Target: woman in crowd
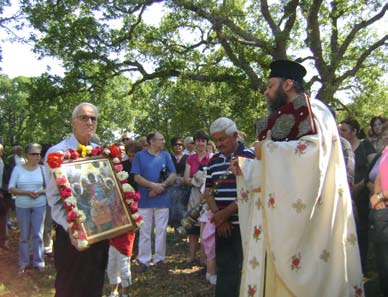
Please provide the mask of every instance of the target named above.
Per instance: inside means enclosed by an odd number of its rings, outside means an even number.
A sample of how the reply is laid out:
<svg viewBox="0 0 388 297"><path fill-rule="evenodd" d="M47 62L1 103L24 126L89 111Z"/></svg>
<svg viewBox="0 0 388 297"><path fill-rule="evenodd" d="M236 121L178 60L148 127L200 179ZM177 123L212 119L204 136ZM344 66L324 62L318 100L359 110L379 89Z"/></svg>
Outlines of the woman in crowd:
<svg viewBox="0 0 388 297"><path fill-rule="evenodd" d="M370 141L374 147L377 153L382 152L382 151L385 147L385 146L382 140L382 128L385 122L386 122L386 118L383 116L376 116L371 119L370 124L370 129L371 134L370 137Z"/></svg>
<svg viewBox="0 0 388 297"><path fill-rule="evenodd" d="M196 173L208 164L210 158L210 154L207 150L207 146L209 139L208 134L204 131L197 131L194 135L193 139L195 144L195 153L189 156L186 162L186 166L184 175L184 179L186 184L192 187L191 190L188 206L188 212L192 208L196 206L202 199L202 195L200 191L201 187L205 180L205 174L200 175ZM189 242L189 263L195 264L196 260L196 252L200 233L200 229L199 225L195 225L187 231Z"/></svg>
<svg viewBox="0 0 388 297"><path fill-rule="evenodd" d="M374 191L374 185L377 175L378 175L379 167L380 161L381 163L382 152L378 152L380 153L377 153L371 164L371 169L369 173L369 181L368 185L372 192ZM381 142L384 147L388 146L388 121L386 122L385 122L381 130Z"/></svg>
<svg viewBox="0 0 388 297"><path fill-rule="evenodd" d="M216 153L216 147L215 143L211 140L209 140L208 143L207 147L207 151L212 155L212 154Z"/></svg>
<svg viewBox="0 0 388 297"><path fill-rule="evenodd" d="M379 161L378 172L375 182L374 193L369 200L372 208L371 215L371 223L373 226L372 238L375 252L376 264L380 280L380 287L384 297L388 297L388 234L386 231L388 228L388 123L385 123L382 134L386 146Z"/></svg>
<svg viewBox="0 0 388 297"><path fill-rule="evenodd" d="M132 163L134 159L136 153L144 149L147 149L148 145L148 143L146 147L143 142L143 144L136 141L137 142L132 142L126 145L125 147L125 151L127 156L126 160L122 162L124 169L129 175L128 179L128 183L132 186L138 196L139 194L137 185L134 179L134 174L131 173ZM132 247L131 249L133 258L135 258L138 254L138 246L139 232L137 229L136 234L136 236L134 236L133 241Z"/></svg>
<svg viewBox="0 0 388 297"><path fill-rule="evenodd" d="M40 271L44 269L45 264L43 256L43 226L45 214L46 204L44 173L43 169L39 164L41 157L41 147L38 143L28 144L25 150L27 162L23 165L16 166L12 172L9 187L9 192L15 195L16 215L20 231L19 256L19 274L24 273L26 268L30 265L29 247L30 236L32 236L32 247L33 259L32 266Z"/></svg>
<svg viewBox="0 0 388 297"><path fill-rule="evenodd" d="M357 217L358 217L357 224L358 241L360 250L360 254L363 271L365 274L365 267L368 248L369 212L369 199L370 191L366 185L369 179L369 166L376 154L375 149L369 141L365 139L360 139L358 136L360 132L360 124L354 119L347 118L340 123L339 131L342 137L349 141L355 156L355 169L354 184L352 198L355 202Z"/></svg>
<svg viewBox="0 0 388 297"><path fill-rule="evenodd" d="M171 157L176 170L177 177L173 185L169 188L171 202L169 214L169 222L170 226L174 227L175 232L177 227L181 225L181 220L184 216L186 214L190 192L191 189L186 185L184 183L184 174L186 166L186 161L189 155L183 154L183 144L184 146L183 138L176 136L171 139Z"/></svg>
<svg viewBox="0 0 388 297"><path fill-rule="evenodd" d="M130 173L131 171L132 164L135 154L143 149L142 145L136 142L128 143L125 147L126 158L122 163L124 170L125 171L129 174L128 181L131 186L137 191L137 184L135 183L133 174Z"/></svg>
<svg viewBox="0 0 388 297"><path fill-rule="evenodd" d="M149 145L147 141L146 136L143 136L139 137L136 141L142 148L142 150L148 149Z"/></svg>

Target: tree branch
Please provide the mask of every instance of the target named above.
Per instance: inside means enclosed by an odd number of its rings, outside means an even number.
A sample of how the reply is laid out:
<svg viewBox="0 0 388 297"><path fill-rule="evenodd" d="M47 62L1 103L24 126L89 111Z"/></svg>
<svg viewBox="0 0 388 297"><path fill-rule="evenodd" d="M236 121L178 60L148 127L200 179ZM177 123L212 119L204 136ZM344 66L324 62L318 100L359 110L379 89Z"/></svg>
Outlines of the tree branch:
<svg viewBox="0 0 388 297"><path fill-rule="evenodd" d="M295 23L296 17L296 10L299 4L299 0L292 0L285 6L284 17L288 18L285 25L283 32L285 35L289 36L292 29Z"/></svg>
<svg viewBox="0 0 388 297"><path fill-rule="evenodd" d="M338 41L338 19L340 14L339 10L337 6L337 2L338 1L334 0L331 3L331 12L329 16L331 21L331 39L330 40L331 53L330 53L333 62L333 59L337 60L336 58L338 54L338 50L339 46Z"/></svg>
<svg viewBox="0 0 388 297"><path fill-rule="evenodd" d="M346 51L351 43L354 39L356 34L361 30L367 27L383 17L385 14L388 8L388 4L385 4L379 13L369 19L370 20L359 22L361 23L356 24L345 39L338 52L338 56L343 56Z"/></svg>
<svg viewBox="0 0 388 297"><path fill-rule="evenodd" d="M322 3L322 0L317 0L313 2L310 10L305 12L307 15L307 38L309 46L314 55L316 67L322 78L326 77L328 74L328 68L324 60L323 55L321 38L319 24L319 19L318 15L320 7Z"/></svg>
<svg viewBox="0 0 388 297"><path fill-rule="evenodd" d="M156 78L164 78L179 77L186 78L197 81L208 82L219 82L236 81L240 81L244 79L236 77L238 76L234 76L227 74L214 75L192 74L193 73L184 74L179 71L175 70L166 70L152 73L145 76L135 82L132 86L127 95L133 94L138 86L143 83L147 81L152 80Z"/></svg>
<svg viewBox="0 0 388 297"><path fill-rule="evenodd" d="M273 34L273 36L277 36L280 32L280 30L279 28L274 21L269 11L268 5L268 1L266 0L262 0L260 1L261 5L261 11L263 15L264 18L269 25L270 28Z"/></svg>
<svg viewBox="0 0 388 297"><path fill-rule="evenodd" d="M236 37L233 39L237 41L240 43L248 45L251 45L262 48L268 48L267 43L267 42L256 37L245 30L244 30L238 26L232 21L228 18L222 17L215 16L217 17L215 17L218 22L220 22L226 26L239 36L243 37L245 39L241 39ZM231 39L233 38L232 36Z"/></svg>
<svg viewBox="0 0 388 297"><path fill-rule="evenodd" d="M367 49L361 54L357 60L356 65L351 69L347 71L342 75L336 78L336 84L339 84L349 77L354 76L361 67L364 62L370 55L373 51L380 47L384 45L388 45L387 40L388 42L388 35L385 35L383 38L376 42Z"/></svg>
<svg viewBox="0 0 388 297"><path fill-rule="evenodd" d="M225 38L223 38L222 29L222 25L218 24L215 24L214 27L215 30L222 46L224 48L225 52L234 65L242 69L250 79L250 83L253 89L258 90L262 84L257 75L242 55L240 55L237 57L234 53L232 48Z"/></svg>

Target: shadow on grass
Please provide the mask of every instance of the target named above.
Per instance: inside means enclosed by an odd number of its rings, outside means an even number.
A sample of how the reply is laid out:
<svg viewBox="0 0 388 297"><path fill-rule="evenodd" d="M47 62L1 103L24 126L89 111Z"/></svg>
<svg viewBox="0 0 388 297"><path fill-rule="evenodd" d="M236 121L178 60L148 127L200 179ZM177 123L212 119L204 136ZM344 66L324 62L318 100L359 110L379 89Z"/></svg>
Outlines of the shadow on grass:
<svg viewBox="0 0 388 297"><path fill-rule="evenodd" d="M130 289L130 293L132 297L208 297L214 296L214 287L206 282L204 272L204 267L197 265L193 266L186 264L186 259L188 251L188 246L186 241L175 237L173 233L170 229L167 238L167 258L165 263L162 267L152 266L145 273L137 273L133 271L133 268L137 266L136 262L132 261L132 279L133 284ZM46 269L43 273L33 270L28 270L26 274L21 277L17 276L18 260L18 232L13 231L10 235L10 241L11 251L5 251L0 248L0 297L50 297L54 296L54 290L55 270L53 264L53 258L46 258ZM369 251L365 281L365 287L366 297L381 297L379 287L378 279L375 267L375 260L373 252L373 247L371 245ZM110 287L106 276L104 287L104 296L109 297Z"/></svg>
<svg viewBox="0 0 388 297"><path fill-rule="evenodd" d="M214 287L206 282L203 267L199 266L191 266L185 263L188 249L186 241L174 237L173 233L169 229L167 241L167 258L165 264L161 267L154 266L144 273L137 273L133 271L133 267L137 266L136 262L132 261L132 280L133 284L130 288L130 294L134 297L207 297L214 296ZM55 293L54 287L55 275L54 263L52 257L46 257L46 269L42 272L30 269L21 277L17 275L18 263L18 239L19 233L15 231L10 234L10 242L11 250L7 251L0 249L0 297L52 297ZM104 286L104 296L109 296L110 290L107 276L106 275Z"/></svg>

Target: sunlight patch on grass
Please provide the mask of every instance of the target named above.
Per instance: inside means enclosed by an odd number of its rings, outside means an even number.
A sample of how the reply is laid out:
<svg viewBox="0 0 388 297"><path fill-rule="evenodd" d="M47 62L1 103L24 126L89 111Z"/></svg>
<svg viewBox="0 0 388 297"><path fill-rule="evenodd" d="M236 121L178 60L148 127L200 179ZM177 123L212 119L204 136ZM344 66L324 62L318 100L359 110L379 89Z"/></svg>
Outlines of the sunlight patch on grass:
<svg viewBox="0 0 388 297"><path fill-rule="evenodd" d="M9 291L6 286L2 283L0 283L0 293L9 293Z"/></svg>
<svg viewBox="0 0 388 297"><path fill-rule="evenodd" d="M175 269L171 268L168 271L173 274L179 274L186 275L191 274L198 273L198 271L202 269L201 267L193 268L178 268L176 267Z"/></svg>

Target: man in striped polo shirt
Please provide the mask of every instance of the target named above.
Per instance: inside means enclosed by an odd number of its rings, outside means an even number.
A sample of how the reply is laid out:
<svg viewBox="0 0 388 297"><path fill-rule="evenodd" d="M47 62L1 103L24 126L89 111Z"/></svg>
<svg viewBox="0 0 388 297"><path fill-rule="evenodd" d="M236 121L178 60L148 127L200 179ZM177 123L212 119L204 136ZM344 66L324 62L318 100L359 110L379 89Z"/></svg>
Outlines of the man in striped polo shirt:
<svg viewBox="0 0 388 297"><path fill-rule="evenodd" d="M232 120L222 117L214 121L210 127L210 132L217 147L218 152L210 160L207 167L206 189L205 196L208 204L213 214L212 221L216 226L216 254L217 276L216 292L215 296L229 297L235 297L239 295L239 291L243 256L237 204L236 179L235 175L230 170L230 163L231 159L240 156L253 159L255 156L252 150L245 147L243 143L238 142L238 130L236 125Z"/></svg>

